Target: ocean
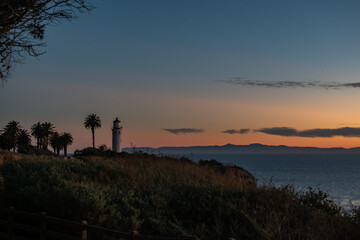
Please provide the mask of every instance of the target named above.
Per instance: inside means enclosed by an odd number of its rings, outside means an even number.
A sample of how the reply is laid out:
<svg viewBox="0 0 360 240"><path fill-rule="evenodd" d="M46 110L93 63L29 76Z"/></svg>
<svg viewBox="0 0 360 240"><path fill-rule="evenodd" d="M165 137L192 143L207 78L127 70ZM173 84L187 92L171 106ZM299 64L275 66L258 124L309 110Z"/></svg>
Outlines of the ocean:
<svg viewBox="0 0 360 240"><path fill-rule="evenodd" d="M267 184L271 182L276 186L281 186L291 184L299 191L303 191L310 187L321 190L327 193L330 199L332 199L347 210L351 209L351 205L356 206L360 206L360 154L235 154L193 154L188 156L192 160L197 162L201 159L207 160L214 159L225 164L231 164L239 166L247 170L253 174L257 180L258 184Z"/></svg>

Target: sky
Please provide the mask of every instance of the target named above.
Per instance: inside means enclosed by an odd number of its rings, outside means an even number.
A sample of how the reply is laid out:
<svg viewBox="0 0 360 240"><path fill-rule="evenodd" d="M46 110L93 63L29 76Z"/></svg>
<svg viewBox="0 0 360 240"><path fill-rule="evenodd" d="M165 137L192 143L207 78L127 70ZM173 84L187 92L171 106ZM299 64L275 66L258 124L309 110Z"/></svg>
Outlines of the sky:
<svg viewBox="0 0 360 240"><path fill-rule="evenodd" d="M96 130L96 145L105 144L111 148L111 123L117 116L123 124L123 147L145 147L239 144L259 143L273 145L331 147L360 147L360 85L353 84L360 82L360 29L359 1L265 1L159 0L97 0L93 2L96 7L90 14L82 14L76 21L48 26L45 34L46 53L38 58L27 58L22 65L17 65L12 78L8 80L0 91L0 129L11 120L19 121L23 127L29 130L31 125L37 122L53 122L58 132L70 132L75 139L68 152L91 146L91 132L83 127L83 122L87 114L95 113L102 119L102 127Z"/></svg>

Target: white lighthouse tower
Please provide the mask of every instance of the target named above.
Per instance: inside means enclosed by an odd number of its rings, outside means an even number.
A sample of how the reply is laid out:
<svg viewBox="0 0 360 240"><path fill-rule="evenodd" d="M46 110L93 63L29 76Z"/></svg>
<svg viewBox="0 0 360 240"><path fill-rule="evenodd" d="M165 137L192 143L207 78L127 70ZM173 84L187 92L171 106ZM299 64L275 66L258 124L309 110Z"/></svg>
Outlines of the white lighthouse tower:
<svg viewBox="0 0 360 240"><path fill-rule="evenodd" d="M117 117L113 122L112 135L112 151L117 152L121 152L121 148L122 138L121 140L122 133L122 129L121 122L120 122Z"/></svg>

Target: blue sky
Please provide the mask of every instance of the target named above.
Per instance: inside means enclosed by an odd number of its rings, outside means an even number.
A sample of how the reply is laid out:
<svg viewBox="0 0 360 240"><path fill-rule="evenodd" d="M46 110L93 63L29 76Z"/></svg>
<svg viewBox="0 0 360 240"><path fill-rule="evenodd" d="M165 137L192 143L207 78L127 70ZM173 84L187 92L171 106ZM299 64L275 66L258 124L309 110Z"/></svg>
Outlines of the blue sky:
<svg viewBox="0 0 360 240"><path fill-rule="evenodd" d="M123 122L125 146L131 143L143 146L224 144L228 142L243 144L254 142L281 144L288 142L290 138L270 137L252 132L243 136L225 136L221 131L232 128L256 128L282 126L298 128L335 128L338 123L358 124L358 115L350 105L360 101L358 90L288 89L270 89L234 86L215 81L237 77L253 80L270 81L298 81L355 82L359 80L360 46L359 16L360 1L150 1L94 0L95 10L89 15L81 15L77 21L48 26L45 40L47 53L37 59L27 58L25 64L17 66L13 76L0 91L1 127L11 120L20 121L25 128L38 121L53 121L60 131L72 131L75 139L73 148L79 148L90 144L90 133L81 127L83 119L88 113L98 113L105 124L103 129L99 130L99 143L111 144L109 129L112 121L117 115ZM326 146L355 146L358 139L320 139L300 140L292 138L292 144ZM204 128L204 133L174 136L161 129L185 127Z"/></svg>
<svg viewBox="0 0 360 240"><path fill-rule="evenodd" d="M360 39L358 24L360 20L358 12L360 4L358 1L303 1L299 2L293 1L103 1L94 3L97 7L90 16L83 16L73 24L61 25L49 28L47 36L48 53L42 61L49 60L52 67L75 68L77 72L96 75L94 81L99 84L98 78L104 73L117 74L120 79L104 76L102 84L125 84L138 87L142 85L157 87L165 85L180 85L178 81L188 84L205 83L214 79L241 75L247 78L271 80L303 80L328 77L326 73L333 75L335 68L345 71L351 68L356 68L360 57L358 44ZM84 78L76 81L88 83L89 79ZM70 76L69 81L74 82Z"/></svg>

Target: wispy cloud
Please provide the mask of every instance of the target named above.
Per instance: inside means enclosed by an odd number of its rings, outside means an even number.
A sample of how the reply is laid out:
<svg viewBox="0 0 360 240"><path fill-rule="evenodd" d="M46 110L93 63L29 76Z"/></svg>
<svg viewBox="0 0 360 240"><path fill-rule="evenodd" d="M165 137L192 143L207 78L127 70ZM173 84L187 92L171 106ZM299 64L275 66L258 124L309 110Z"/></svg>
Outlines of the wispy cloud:
<svg viewBox="0 0 360 240"><path fill-rule="evenodd" d="M256 130L254 131L257 132L261 132L266 134L282 136L293 137L323 137L325 138L338 136L349 137L360 137L360 128L354 128L348 127L332 129L327 128L323 128L311 129L299 131L293 128L283 127L275 127L271 128L264 128Z"/></svg>
<svg viewBox="0 0 360 240"><path fill-rule="evenodd" d="M274 127L272 128L264 128L256 130L253 131L255 132L259 132L268 134L272 135L287 136L296 136L297 132L298 132L297 130L293 128L283 127Z"/></svg>
<svg viewBox="0 0 360 240"><path fill-rule="evenodd" d="M347 83L333 82L308 81L301 82L297 81L269 81L255 80L251 80L245 79L241 77L234 77L236 78L217 80L216 81L234 85L245 86L256 86L260 87L279 88L317 88L330 89L353 88L360 88L360 82Z"/></svg>
<svg viewBox="0 0 360 240"><path fill-rule="evenodd" d="M192 133L203 133L204 131L204 129L200 128L168 128L166 129L161 129L163 130L177 135L183 133L181 134Z"/></svg>
<svg viewBox="0 0 360 240"><path fill-rule="evenodd" d="M233 134L245 134L249 132L251 130L249 129L237 129L239 130L235 129L227 129L229 130L222 131L222 133Z"/></svg>
<svg viewBox="0 0 360 240"><path fill-rule="evenodd" d="M337 123L337 125L345 126L343 125L350 126L356 126L360 125L359 123L347 123L343 122L345 123L339 122L341 123Z"/></svg>

